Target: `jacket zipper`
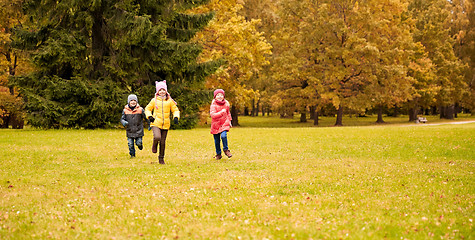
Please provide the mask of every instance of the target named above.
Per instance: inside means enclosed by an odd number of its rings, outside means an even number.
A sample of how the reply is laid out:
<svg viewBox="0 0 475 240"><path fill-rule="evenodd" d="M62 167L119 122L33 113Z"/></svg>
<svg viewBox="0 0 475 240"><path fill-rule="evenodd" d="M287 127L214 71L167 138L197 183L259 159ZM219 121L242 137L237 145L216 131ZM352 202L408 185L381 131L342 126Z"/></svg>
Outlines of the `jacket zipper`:
<svg viewBox="0 0 475 240"><path fill-rule="evenodd" d="M164 127L164 120L165 122L164 113L164 99L160 99L162 100L162 130Z"/></svg>

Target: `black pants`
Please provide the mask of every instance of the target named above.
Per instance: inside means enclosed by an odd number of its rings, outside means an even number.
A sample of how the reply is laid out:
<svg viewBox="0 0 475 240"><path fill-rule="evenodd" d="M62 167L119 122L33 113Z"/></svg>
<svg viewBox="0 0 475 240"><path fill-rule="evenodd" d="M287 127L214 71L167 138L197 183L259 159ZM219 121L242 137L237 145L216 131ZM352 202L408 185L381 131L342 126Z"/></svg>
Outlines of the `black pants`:
<svg viewBox="0 0 475 240"><path fill-rule="evenodd" d="M159 150L159 159L164 159L165 149L166 138L167 136L168 130L161 129L157 127L153 126L152 128L153 134L153 144L152 149L156 149L158 144L159 143L160 143Z"/></svg>

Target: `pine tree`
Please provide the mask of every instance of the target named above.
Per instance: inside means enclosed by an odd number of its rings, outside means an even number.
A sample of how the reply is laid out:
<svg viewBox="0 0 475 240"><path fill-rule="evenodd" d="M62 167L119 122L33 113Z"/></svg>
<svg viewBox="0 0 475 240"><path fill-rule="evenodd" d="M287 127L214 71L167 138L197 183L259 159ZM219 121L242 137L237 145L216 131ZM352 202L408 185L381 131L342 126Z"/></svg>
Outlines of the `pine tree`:
<svg viewBox="0 0 475 240"><path fill-rule="evenodd" d="M201 51L201 47L189 41L195 33L208 23L213 14L186 14L186 10L205 3L202 1L158 1L146 0L130 1L116 0L106 1L84 0L29 0L25 8L30 18L29 24L16 32L16 44L18 48L31 50L34 63L38 69L35 73L17 78L15 82L21 89L26 98L30 125L49 128L72 127L96 128L108 126L117 122L128 94L133 93L139 95L139 103L146 105L155 92L154 81L167 80L169 91L183 113L180 127L192 127L196 122L198 108L207 96L204 86L204 78L218 67L216 61L198 64L196 60Z"/></svg>

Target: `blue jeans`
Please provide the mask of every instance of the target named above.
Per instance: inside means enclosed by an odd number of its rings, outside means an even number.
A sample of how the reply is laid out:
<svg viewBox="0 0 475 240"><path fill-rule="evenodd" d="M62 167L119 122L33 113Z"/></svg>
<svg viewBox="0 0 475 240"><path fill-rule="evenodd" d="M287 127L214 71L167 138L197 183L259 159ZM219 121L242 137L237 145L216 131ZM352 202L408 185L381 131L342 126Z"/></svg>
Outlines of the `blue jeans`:
<svg viewBox="0 0 475 240"><path fill-rule="evenodd" d="M227 131L224 131L218 134L213 134L215 143L216 153L217 155L221 154L220 140L222 140L223 144L223 151L224 151L228 150L227 133Z"/></svg>
<svg viewBox="0 0 475 240"><path fill-rule="evenodd" d="M135 138L128 138L128 140L129 154L134 157L135 157L135 151L134 142L135 140L135 145L141 149L143 147L142 142L142 137L139 137Z"/></svg>

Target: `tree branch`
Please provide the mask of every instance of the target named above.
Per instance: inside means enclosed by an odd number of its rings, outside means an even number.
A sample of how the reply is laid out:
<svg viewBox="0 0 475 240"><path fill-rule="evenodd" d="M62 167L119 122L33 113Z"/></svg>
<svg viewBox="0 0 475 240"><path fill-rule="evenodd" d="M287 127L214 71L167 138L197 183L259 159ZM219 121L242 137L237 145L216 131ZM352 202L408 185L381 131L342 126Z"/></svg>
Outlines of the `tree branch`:
<svg viewBox="0 0 475 240"><path fill-rule="evenodd" d="M349 81L351 79L360 75L361 75L362 71L361 69L357 74L353 74L343 79L341 82L345 83Z"/></svg>

